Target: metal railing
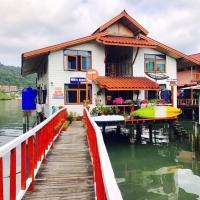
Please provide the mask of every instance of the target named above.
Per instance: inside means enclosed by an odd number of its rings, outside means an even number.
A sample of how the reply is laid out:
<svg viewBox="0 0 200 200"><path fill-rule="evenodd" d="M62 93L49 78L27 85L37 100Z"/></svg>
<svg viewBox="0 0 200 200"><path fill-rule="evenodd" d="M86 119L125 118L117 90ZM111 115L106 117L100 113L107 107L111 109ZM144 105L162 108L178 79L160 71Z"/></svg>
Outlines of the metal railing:
<svg viewBox="0 0 200 200"><path fill-rule="evenodd" d="M63 108L35 127L29 131L6 144L0 148L0 200L7 199L14 200L18 200L22 199L26 192L27 191L32 191L34 187L34 180L42 162L45 160L45 157L53 143L59 135L63 127L63 124L66 119L66 109ZM4 164L4 158L9 155L10 163L8 167L9 171L9 192L5 190L4 185L5 181L4 174L5 165ZM16 164L17 160L21 165L20 174L21 172L20 181L20 186L18 193L16 189L17 184L16 177L17 172L16 171ZM21 153L17 154L17 148L20 148L20 152Z"/></svg>
<svg viewBox="0 0 200 200"><path fill-rule="evenodd" d="M132 63L130 62L126 62L122 63L106 63L106 76L130 76L134 75L132 73Z"/></svg>
<svg viewBox="0 0 200 200"><path fill-rule="evenodd" d="M199 104L199 103L198 99L178 99L178 106L198 106Z"/></svg>
<svg viewBox="0 0 200 200"><path fill-rule="evenodd" d="M100 129L94 121L85 107L83 112L84 114L83 118L87 127L87 136L90 152L91 157L93 165L94 173L95 191L97 200L122 200L122 196L118 186L116 182L113 170L110 161L105 145L103 139L102 133Z"/></svg>

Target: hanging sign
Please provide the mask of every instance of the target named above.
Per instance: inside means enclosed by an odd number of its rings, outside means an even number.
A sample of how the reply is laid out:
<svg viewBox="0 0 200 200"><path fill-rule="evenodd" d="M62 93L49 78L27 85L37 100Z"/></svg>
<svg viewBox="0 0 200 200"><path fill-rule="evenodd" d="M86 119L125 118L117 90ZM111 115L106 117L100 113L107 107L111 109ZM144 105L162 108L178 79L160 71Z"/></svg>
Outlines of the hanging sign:
<svg viewBox="0 0 200 200"><path fill-rule="evenodd" d="M70 84L81 84L81 82L85 82L86 80L86 78L80 77L71 77L70 80Z"/></svg>
<svg viewBox="0 0 200 200"><path fill-rule="evenodd" d="M86 76L88 80L93 80L91 81L95 80L98 76L98 71L94 69L89 69L91 70L87 70L86 75Z"/></svg>

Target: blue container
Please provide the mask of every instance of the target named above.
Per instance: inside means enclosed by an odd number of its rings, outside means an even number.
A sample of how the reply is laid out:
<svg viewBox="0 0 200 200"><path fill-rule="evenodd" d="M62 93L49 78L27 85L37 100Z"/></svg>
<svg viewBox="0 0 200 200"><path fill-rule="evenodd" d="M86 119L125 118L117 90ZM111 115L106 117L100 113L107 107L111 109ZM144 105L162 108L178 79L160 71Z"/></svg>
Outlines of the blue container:
<svg viewBox="0 0 200 200"><path fill-rule="evenodd" d="M32 87L28 87L24 89L23 88L22 95L22 110L35 110L36 108L36 102L35 100L37 95L37 91L36 90L31 88Z"/></svg>

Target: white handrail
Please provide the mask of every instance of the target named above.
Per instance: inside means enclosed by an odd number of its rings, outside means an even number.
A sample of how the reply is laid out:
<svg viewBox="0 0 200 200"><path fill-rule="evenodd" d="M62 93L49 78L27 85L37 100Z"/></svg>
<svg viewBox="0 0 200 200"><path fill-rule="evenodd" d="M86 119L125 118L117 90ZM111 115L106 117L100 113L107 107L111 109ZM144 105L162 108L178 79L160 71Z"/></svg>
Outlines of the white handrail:
<svg viewBox="0 0 200 200"><path fill-rule="evenodd" d="M9 152L14 148L21 144L21 143L25 141L30 137L32 136L43 127L50 121L59 113L65 109L67 108L63 108L59 110L52 115L41 123L32 129L25 133L26 134L21 135L13 140L9 142L1 147L0 148L0 157L2 157Z"/></svg>
<svg viewBox="0 0 200 200"><path fill-rule="evenodd" d="M106 193L106 196L108 200L123 200L121 193L117 184L113 170L111 164L103 138L102 133L100 129L90 115L87 109L85 108L84 108L89 119L95 131L96 136L97 140L98 149L102 174L104 184Z"/></svg>

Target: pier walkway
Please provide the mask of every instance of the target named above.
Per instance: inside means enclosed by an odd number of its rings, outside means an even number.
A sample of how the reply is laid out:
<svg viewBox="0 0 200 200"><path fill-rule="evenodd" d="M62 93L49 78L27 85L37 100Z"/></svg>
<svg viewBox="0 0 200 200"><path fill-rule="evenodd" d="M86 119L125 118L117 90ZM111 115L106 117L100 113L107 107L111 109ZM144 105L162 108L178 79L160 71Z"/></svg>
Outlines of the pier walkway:
<svg viewBox="0 0 200 200"><path fill-rule="evenodd" d="M85 128L83 128L83 123L80 121L74 121L69 127L67 131L62 132L57 140L54 144L52 149L48 153L45 163L41 165L40 169L35 179L35 184L33 193L28 191L23 199L28 200L37 200L42 199L55 200L59 199L74 200L80 199L84 200L88 200L95 199L95 195L93 181L93 170L88 148Z"/></svg>
<svg viewBox="0 0 200 200"><path fill-rule="evenodd" d="M83 122L79 121L75 121L70 125L66 132L67 122L67 110L62 108L38 125L24 134L14 139L0 148L0 200L37 200L41 199L54 200L94 200L122 200L122 196L116 181L115 177L106 148L101 131L90 115L85 107L83 111Z"/></svg>

